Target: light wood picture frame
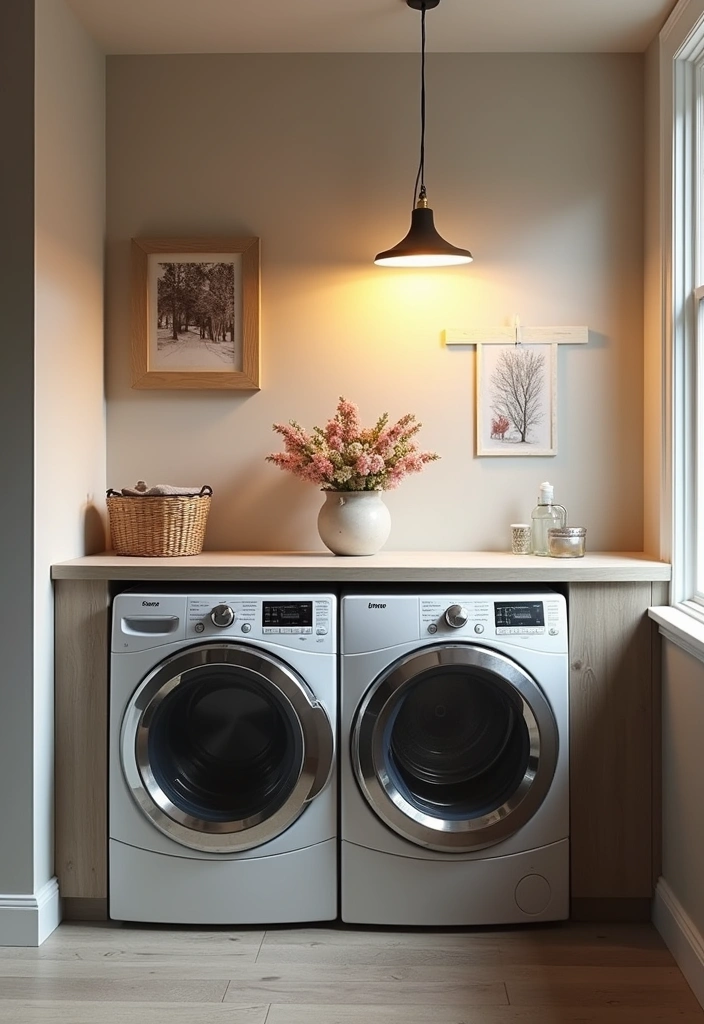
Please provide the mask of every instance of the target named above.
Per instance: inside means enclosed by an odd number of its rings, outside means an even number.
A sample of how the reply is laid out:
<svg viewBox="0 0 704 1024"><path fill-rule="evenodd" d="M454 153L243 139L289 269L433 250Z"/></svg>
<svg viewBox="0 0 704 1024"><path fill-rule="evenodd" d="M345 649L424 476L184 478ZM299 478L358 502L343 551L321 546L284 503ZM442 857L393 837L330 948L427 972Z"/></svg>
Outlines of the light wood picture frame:
<svg viewBox="0 0 704 1024"><path fill-rule="evenodd" d="M477 456L519 457L524 456L553 456L557 454L557 344L508 344L491 342L477 344L476 449Z"/></svg>
<svg viewBox="0 0 704 1024"><path fill-rule="evenodd" d="M132 387L139 389L219 389L260 390L260 243L257 237L229 238L132 238Z"/></svg>

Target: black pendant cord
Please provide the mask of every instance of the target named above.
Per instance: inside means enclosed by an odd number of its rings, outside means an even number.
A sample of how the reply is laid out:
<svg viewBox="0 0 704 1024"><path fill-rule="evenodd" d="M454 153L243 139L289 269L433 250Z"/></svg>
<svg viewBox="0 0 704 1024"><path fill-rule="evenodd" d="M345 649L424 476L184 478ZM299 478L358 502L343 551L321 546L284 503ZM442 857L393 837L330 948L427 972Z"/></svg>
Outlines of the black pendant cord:
<svg viewBox="0 0 704 1024"><path fill-rule="evenodd" d="M424 180L425 138L426 112L425 58L426 44L426 28L425 24L426 12L424 5L421 12L421 93L420 97L421 119L420 157L418 170L415 182L412 208L416 207L417 198L425 198L426 192Z"/></svg>
<svg viewBox="0 0 704 1024"><path fill-rule="evenodd" d="M406 6L421 13L420 116L420 149L418 169L415 181L410 230L396 246L377 254L374 261L377 265L392 267L443 267L472 262L472 255L468 250L454 247L440 235L434 225L433 211L428 204L425 182L426 85L426 12L437 7L442 0L406 0Z"/></svg>

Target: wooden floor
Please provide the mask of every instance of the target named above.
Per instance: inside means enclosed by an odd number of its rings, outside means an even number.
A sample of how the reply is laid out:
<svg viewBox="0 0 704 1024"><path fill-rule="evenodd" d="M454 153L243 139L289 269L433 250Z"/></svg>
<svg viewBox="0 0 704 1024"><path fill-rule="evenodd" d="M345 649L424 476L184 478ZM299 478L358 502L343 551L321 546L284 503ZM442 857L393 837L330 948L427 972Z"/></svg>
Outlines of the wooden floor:
<svg viewBox="0 0 704 1024"><path fill-rule="evenodd" d="M655 930L649 925L556 925L527 928L437 932L365 930L347 927L246 930L168 928L65 923L40 949L0 948L0 1024L293 1024L592 1024L704 1024L704 1014Z"/></svg>

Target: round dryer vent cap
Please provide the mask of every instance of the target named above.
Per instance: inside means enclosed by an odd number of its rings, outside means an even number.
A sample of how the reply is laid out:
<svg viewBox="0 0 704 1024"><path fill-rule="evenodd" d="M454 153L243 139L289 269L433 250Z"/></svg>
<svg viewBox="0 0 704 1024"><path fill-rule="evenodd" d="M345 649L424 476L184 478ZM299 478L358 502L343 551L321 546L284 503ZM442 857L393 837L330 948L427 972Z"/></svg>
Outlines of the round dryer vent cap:
<svg viewBox="0 0 704 1024"><path fill-rule="evenodd" d="M537 874L530 874L522 878L515 889L515 901L520 910L526 914L533 916L543 913L548 907L552 894L551 886L544 876Z"/></svg>

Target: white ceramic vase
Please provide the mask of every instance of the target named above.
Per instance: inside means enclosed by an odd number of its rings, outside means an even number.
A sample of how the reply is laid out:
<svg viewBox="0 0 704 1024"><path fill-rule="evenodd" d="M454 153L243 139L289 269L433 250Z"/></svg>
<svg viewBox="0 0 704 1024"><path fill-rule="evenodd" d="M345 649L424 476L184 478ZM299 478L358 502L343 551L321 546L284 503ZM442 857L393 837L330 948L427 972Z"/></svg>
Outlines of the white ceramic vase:
<svg viewBox="0 0 704 1024"><path fill-rule="evenodd" d="M325 501L318 515L318 531L323 542L334 554L353 556L371 555L379 551L388 538L391 526L390 512L383 501L380 491L324 491Z"/></svg>

